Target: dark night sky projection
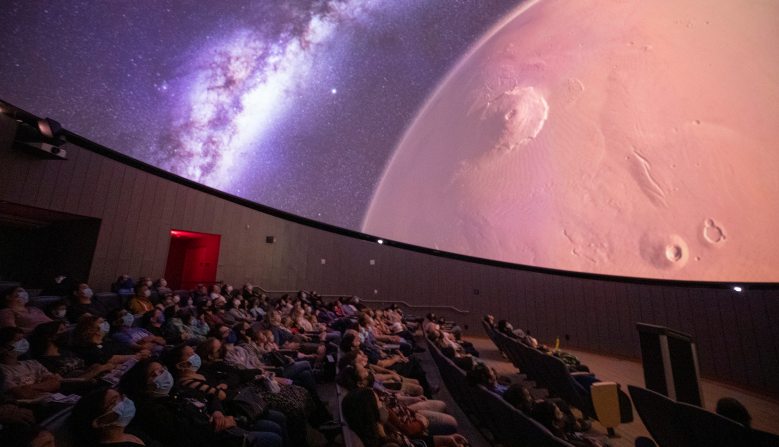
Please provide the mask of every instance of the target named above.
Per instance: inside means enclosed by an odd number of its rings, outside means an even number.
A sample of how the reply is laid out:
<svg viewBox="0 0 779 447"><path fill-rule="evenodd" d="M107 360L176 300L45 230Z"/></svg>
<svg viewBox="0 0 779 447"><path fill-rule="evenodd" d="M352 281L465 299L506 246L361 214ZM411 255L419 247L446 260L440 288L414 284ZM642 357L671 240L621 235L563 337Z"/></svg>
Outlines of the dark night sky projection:
<svg viewBox="0 0 779 447"><path fill-rule="evenodd" d="M0 99L61 122L63 126L99 143L194 180L264 204L335 225L358 229L383 169L403 133L440 80L477 39L520 1L476 0L212 1L142 1L96 2L4 2L0 12Z"/></svg>

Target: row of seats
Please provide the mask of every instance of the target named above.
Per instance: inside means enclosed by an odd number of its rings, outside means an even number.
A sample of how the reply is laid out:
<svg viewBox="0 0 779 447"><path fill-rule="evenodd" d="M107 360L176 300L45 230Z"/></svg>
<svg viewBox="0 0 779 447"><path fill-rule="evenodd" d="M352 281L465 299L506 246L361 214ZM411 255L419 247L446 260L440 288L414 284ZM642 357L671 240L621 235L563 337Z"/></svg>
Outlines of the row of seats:
<svg viewBox="0 0 779 447"><path fill-rule="evenodd" d="M585 416L595 419L599 418L592 401L590 390L577 381L574 377L578 375L592 376L587 382L597 382L592 373L582 372L571 372L563 361L556 357L543 352L497 331L487 323L483 321L483 326L488 336L500 351L524 374L539 386L547 389L551 395L561 398L582 411ZM626 394L618 389L620 423L628 423L633 421L632 407Z"/></svg>
<svg viewBox="0 0 779 447"><path fill-rule="evenodd" d="M649 432L659 447L730 447L741 446L762 447L779 447L779 436L758 430L751 429L730 419L708 411L697 406L675 401L659 393L632 385L627 386L637 411Z"/></svg>
<svg viewBox="0 0 779 447"><path fill-rule="evenodd" d="M429 351L438 368L445 385L458 404L476 426L483 430L487 430L496 443L510 447L572 447L571 444L557 437L543 426L511 405L504 401L502 397L490 391L481 385L472 386L466 382L466 373L441 353L439 349L426 338Z"/></svg>

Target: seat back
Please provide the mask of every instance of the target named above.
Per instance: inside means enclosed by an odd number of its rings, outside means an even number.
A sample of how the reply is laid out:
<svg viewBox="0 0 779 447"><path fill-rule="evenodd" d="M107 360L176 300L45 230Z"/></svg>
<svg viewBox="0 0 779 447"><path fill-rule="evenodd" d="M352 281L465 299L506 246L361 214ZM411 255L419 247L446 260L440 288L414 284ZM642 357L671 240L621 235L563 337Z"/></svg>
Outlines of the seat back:
<svg viewBox="0 0 779 447"><path fill-rule="evenodd" d="M632 385L628 385L628 389L634 405L639 415L647 429L659 447L690 447L691 445L687 437L677 431L675 423L675 402L663 395L656 392Z"/></svg>
<svg viewBox="0 0 779 447"><path fill-rule="evenodd" d="M750 445L749 440L750 434L748 429L742 425L730 419L696 406L681 402L675 402L675 423L679 432L686 432L691 446L700 447L711 447L744 446Z"/></svg>
<svg viewBox="0 0 779 447"><path fill-rule="evenodd" d="M593 384L590 389L590 393L592 404L598 420L600 424L607 428L613 428L620 424L621 418L619 399L618 386L616 382L599 382Z"/></svg>

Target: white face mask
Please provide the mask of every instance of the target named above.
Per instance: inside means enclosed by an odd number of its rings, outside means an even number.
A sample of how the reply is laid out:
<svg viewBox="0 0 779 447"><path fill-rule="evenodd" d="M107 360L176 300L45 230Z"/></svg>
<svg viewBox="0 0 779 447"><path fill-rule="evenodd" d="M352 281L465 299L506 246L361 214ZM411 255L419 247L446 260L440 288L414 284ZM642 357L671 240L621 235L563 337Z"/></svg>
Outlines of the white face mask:
<svg viewBox="0 0 779 447"><path fill-rule="evenodd" d="M146 281L146 286L148 287L152 287L153 283L151 280L147 280L149 281Z"/></svg>
<svg viewBox="0 0 779 447"><path fill-rule="evenodd" d="M91 299L93 296L93 290L90 288L88 287L82 290L82 294L87 298Z"/></svg>
<svg viewBox="0 0 779 447"><path fill-rule="evenodd" d="M214 300L220 297L220 295L218 293L214 292L213 291L210 295L211 299L215 299Z"/></svg>
<svg viewBox="0 0 779 447"><path fill-rule="evenodd" d="M147 289L147 290L144 291L144 295L146 298L150 297L151 293L151 291Z"/></svg>
<svg viewBox="0 0 779 447"><path fill-rule="evenodd" d="M163 280L160 281L160 286L162 287L166 287L167 285L167 281Z"/></svg>
<svg viewBox="0 0 779 447"><path fill-rule="evenodd" d="M29 295L27 291L26 290L22 290L16 293L19 300L25 305L29 302Z"/></svg>
<svg viewBox="0 0 779 447"><path fill-rule="evenodd" d="M61 319L65 317L66 315L66 309L58 309L60 310L56 310L53 314L56 318Z"/></svg>

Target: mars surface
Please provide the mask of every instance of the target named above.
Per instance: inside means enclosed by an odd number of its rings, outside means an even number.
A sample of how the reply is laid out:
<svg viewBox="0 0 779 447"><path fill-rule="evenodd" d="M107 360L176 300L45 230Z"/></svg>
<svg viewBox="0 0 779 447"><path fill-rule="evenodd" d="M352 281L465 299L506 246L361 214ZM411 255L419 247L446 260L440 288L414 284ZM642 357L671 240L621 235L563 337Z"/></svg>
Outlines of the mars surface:
<svg viewBox="0 0 779 447"><path fill-rule="evenodd" d="M779 277L779 55L779 1L680 0L676 1L580 1L544 0L525 4L505 18L463 57L428 100L402 138L376 190L362 226L365 233L436 249L521 264L575 271L640 277L711 281L778 281Z"/></svg>

